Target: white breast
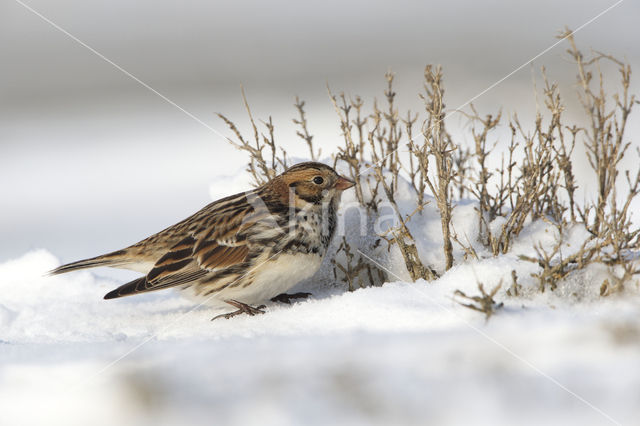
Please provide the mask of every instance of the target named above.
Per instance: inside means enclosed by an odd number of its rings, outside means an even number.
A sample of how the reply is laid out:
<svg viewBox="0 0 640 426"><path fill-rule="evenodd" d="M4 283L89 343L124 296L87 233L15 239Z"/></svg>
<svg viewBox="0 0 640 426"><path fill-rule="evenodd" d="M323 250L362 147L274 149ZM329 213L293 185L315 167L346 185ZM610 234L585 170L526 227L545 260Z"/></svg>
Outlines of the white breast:
<svg viewBox="0 0 640 426"><path fill-rule="evenodd" d="M244 303L252 304L265 302L278 295L287 291L301 281L315 275L322 262L322 257L318 254L281 254L276 257L255 268L253 281L246 287L234 287L223 290L216 298L221 299L236 299Z"/></svg>

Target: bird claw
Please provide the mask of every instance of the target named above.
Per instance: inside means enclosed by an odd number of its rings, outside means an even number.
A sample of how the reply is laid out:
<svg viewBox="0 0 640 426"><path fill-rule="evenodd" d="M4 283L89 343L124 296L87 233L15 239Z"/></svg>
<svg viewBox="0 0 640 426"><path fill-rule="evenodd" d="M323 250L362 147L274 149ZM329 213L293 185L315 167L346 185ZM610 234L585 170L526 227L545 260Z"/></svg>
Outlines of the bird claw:
<svg viewBox="0 0 640 426"><path fill-rule="evenodd" d="M234 317L238 315L245 314L252 316L259 314L264 314L265 305L260 305L256 307L253 307L247 304L237 301L238 300L228 299L230 300L225 300L225 302L239 309L230 313L218 315L212 318L211 321L221 318L229 319Z"/></svg>
<svg viewBox="0 0 640 426"><path fill-rule="evenodd" d="M299 292L300 293L289 294L283 293L272 298L270 300L274 302L279 302L287 304L291 304L291 300L294 299L305 299L312 295L311 293Z"/></svg>

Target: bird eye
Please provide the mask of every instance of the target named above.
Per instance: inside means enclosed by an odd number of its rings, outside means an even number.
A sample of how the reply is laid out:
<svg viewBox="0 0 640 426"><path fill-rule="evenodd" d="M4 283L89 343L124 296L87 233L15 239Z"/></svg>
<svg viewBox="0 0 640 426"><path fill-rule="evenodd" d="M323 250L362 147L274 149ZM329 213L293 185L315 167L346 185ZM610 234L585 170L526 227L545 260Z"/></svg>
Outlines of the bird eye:
<svg viewBox="0 0 640 426"><path fill-rule="evenodd" d="M313 182L318 185L320 185L324 183L324 179L322 177L318 176L316 176L315 178L314 176Z"/></svg>

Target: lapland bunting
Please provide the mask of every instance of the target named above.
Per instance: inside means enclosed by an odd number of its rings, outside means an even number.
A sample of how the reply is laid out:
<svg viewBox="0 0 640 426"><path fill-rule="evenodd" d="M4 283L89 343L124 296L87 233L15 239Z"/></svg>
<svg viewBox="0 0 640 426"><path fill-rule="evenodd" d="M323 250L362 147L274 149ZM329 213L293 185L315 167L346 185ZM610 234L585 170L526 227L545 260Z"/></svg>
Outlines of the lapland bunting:
<svg viewBox="0 0 640 426"><path fill-rule="evenodd" d="M251 306L271 299L287 302L290 297L302 297L306 294L286 295L286 291L299 282L313 275L319 268L336 228L336 213L342 192L355 183L339 175L329 166L315 162L307 162L293 166L267 183L253 190L226 197L210 204L186 219L131 246L114 252L64 265L52 270L53 275L88 268L104 266L129 269L142 272L144 276L122 285L103 297L110 299L173 287L188 290L199 296L224 302L238 309L234 312L217 316L228 318L243 313L253 315L264 312L264 305Z"/></svg>

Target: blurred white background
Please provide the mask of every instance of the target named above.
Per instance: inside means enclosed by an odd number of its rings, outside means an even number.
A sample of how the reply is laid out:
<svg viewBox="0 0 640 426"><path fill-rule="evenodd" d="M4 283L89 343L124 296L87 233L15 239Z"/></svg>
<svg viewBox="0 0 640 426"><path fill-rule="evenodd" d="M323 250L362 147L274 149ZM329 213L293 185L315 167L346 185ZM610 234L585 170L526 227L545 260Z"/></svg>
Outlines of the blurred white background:
<svg viewBox="0 0 640 426"><path fill-rule="evenodd" d="M241 124L246 124L239 88L242 83L257 117L273 116L279 141L294 155L305 154L305 146L297 140L291 123L295 94L306 100L310 128L324 153L329 154L340 140L338 123L326 92L326 82L337 92L342 90L368 98L382 94L385 70L395 70L399 105L419 109L423 67L430 62L444 65L447 107L455 109L554 43L554 37L565 25L575 29L615 3L611 0L514 2L461 0L444 2L325 1L321 2L259 1L104 2L31 0L25 3L225 136L230 134L214 112L224 113ZM210 201L212 196L225 196L225 185L241 181L245 158L220 136L120 71L14 0L0 2L0 261L16 257L33 248L46 248L66 262L123 247L178 221ZM640 67L639 2L626 0L581 30L575 38L584 49L591 47L625 57L637 71ZM518 111L524 122L535 110L531 66L526 66L475 101L480 112ZM561 44L535 61L534 68L546 65L551 78L559 81L571 116L581 113L573 95L574 71ZM446 124L456 134L466 121L452 115ZM637 118L632 124L637 135Z"/></svg>

